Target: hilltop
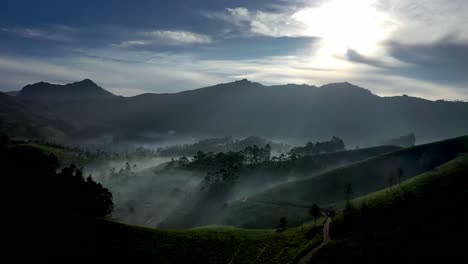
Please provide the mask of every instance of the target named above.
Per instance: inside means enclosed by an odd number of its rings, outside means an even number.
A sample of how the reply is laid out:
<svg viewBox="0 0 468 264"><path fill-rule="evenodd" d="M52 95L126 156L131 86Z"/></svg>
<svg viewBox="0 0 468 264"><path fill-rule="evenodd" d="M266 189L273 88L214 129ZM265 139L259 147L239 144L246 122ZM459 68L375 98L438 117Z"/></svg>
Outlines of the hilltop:
<svg viewBox="0 0 468 264"><path fill-rule="evenodd" d="M111 98L115 97L115 95L102 88L92 81L87 79L81 81L67 84L64 85L52 84L45 82L41 82L33 84L28 85L21 89L16 95L20 98L38 100L69 100L90 99L90 100Z"/></svg>

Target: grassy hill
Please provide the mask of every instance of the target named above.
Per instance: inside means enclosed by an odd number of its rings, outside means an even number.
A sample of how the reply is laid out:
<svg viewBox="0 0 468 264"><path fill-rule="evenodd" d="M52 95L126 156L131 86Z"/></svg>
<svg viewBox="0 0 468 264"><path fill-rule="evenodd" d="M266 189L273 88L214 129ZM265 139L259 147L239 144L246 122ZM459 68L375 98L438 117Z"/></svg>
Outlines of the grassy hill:
<svg viewBox="0 0 468 264"><path fill-rule="evenodd" d="M0 94L0 132L9 135L10 137L44 139L56 142L60 142L64 140L67 135L67 132L73 131L72 127L56 118L56 114L45 106L28 101L24 101L14 97L1 93Z"/></svg>
<svg viewBox="0 0 468 264"><path fill-rule="evenodd" d="M347 184L352 184L352 188L354 193L354 197L361 196L387 187L398 182L398 172L401 168L401 175L400 180L408 179L421 173L436 167L452 159L459 153L468 152L468 136L437 142L400 150L386 154L381 155L344 167L328 172L312 178L282 184L250 198L249 200L258 202L278 204L291 204L305 206L309 206L314 203L325 205L345 199L344 191Z"/></svg>
<svg viewBox="0 0 468 264"><path fill-rule="evenodd" d="M80 167L85 165L87 161L84 157L73 151L65 148L61 148L61 147L38 143L25 143L23 144L19 144L21 145L33 147L38 149L42 151L44 154L48 155L52 154L57 158L59 162L62 166L66 166L71 164L75 164L75 165Z"/></svg>
<svg viewBox="0 0 468 264"><path fill-rule="evenodd" d="M216 263L295 263L297 258L321 242L321 223L316 226L308 224L298 228L294 228L278 233L274 230L248 230L229 227L204 227L195 229L179 230L168 230L152 229L127 225L105 220L89 221L85 222L64 220L61 224L58 220L54 225L55 229L42 230L40 234L47 234L47 241L39 236L28 237L25 244L24 236L14 238L18 240L7 245L7 253L2 255L0 259L8 258L23 259L62 258L112 260L148 260L154 263L201 263L205 264ZM36 234L35 230L30 234ZM27 256L23 252L28 252Z"/></svg>
<svg viewBox="0 0 468 264"><path fill-rule="evenodd" d="M288 174L298 177L310 177L317 173L322 173L327 170L331 170L351 163L361 161L372 157L403 149L397 146L377 146L373 147L333 152L331 153L324 153L316 155L306 155L298 158L292 161L292 160L287 161L276 169L279 173Z"/></svg>
<svg viewBox="0 0 468 264"><path fill-rule="evenodd" d="M320 234L320 227L313 229L311 225L300 228L290 229L278 234L273 230L248 230L225 227L209 227L186 230L162 230L141 228L107 222L99 223L98 243L105 246L99 250L98 254L127 258L141 258L150 259L159 263L287 263L295 259L303 249L312 246L310 239L314 237L315 233ZM320 235L318 235L313 243L320 243Z"/></svg>
<svg viewBox="0 0 468 264"><path fill-rule="evenodd" d="M468 201L467 173L468 169L468 154L463 154L433 170L417 176L404 182L399 186L382 190L353 200L352 204L355 209L349 214L338 214L331 226L331 235L333 240L318 252L314 259L314 263L396 263L400 262L415 263L433 262L448 263L460 263L468 261L464 240L468 234L466 227L468 215L464 207Z"/></svg>
<svg viewBox="0 0 468 264"><path fill-rule="evenodd" d="M353 197L357 197L386 188L390 185L390 177L394 186L398 185L398 168L403 172L400 181L406 180L431 169L452 159L460 153L468 152L468 137L460 137L447 140L400 150L374 157L312 177L279 185L259 194L242 201L231 202L227 208L218 212L225 214L225 223L231 225L247 228L268 228L275 224L280 217L287 217L292 225L298 225L311 219L307 211L310 206L315 203L324 207L331 206L345 199L344 189L347 184L352 184Z"/></svg>

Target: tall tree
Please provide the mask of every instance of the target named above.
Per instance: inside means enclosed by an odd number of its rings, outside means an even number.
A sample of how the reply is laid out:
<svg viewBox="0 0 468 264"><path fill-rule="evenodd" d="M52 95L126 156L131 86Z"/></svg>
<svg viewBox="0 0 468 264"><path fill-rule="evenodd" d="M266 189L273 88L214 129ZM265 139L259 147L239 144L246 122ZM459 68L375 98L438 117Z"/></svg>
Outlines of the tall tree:
<svg viewBox="0 0 468 264"><path fill-rule="evenodd" d="M309 214L313 217L315 222L314 225L316 225L317 219L321 217L321 211L317 204L313 204L313 205L309 210Z"/></svg>

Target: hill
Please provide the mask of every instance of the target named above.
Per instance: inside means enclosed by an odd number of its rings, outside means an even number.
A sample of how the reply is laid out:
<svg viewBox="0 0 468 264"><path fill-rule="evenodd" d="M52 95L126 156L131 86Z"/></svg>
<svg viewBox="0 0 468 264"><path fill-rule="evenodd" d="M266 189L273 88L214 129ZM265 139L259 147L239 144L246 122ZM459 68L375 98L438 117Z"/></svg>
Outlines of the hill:
<svg viewBox="0 0 468 264"><path fill-rule="evenodd" d="M224 211L218 211L225 215L225 224L253 228L268 227L275 223L279 217L287 217L292 225L298 225L311 219L307 212L311 205L315 203L326 208L338 204L345 199L345 187L351 183L354 198L389 187L391 178L392 185L396 187L398 183L430 170L452 159L461 153L468 152L468 136L457 138L414 147L376 156L350 165L345 166L305 179L293 181L278 185L258 194L252 196L242 201L232 201ZM402 173L398 178L399 168Z"/></svg>
<svg viewBox="0 0 468 264"><path fill-rule="evenodd" d="M65 137L65 131L72 131L71 127L66 123L61 120L45 106L18 99L17 97L13 97L2 93L0 93L0 132L4 133L10 136L25 138L37 138L61 142Z"/></svg>
<svg viewBox="0 0 468 264"><path fill-rule="evenodd" d="M274 230L248 230L229 227L207 227L185 230L163 230L142 228L109 222L101 222L97 224L96 243L103 246L95 250L98 256L114 259L146 259L161 263L284 263L293 262L302 251L320 242L320 227L315 228L311 225L307 225L301 228L294 228L278 233Z"/></svg>
<svg viewBox="0 0 468 264"><path fill-rule="evenodd" d="M26 86L16 95L20 98L38 100L68 100L91 99L89 100L112 98L116 96L99 86L89 79L86 79L79 82L71 83L64 85L60 85L43 82L32 84Z"/></svg>
<svg viewBox="0 0 468 264"><path fill-rule="evenodd" d="M468 103L460 102L432 101L407 96L381 97L371 93L370 91L348 83L337 83L324 85L320 87L295 84L268 86L246 80L239 81L171 94L144 94L128 98L112 96L93 85L92 93L80 92L80 97L74 92L63 94L56 91L83 91L79 89L70 89L76 84L61 86L40 83L23 89L18 97L35 98L79 98L83 100L55 100L47 104L54 112L60 114L60 119L74 123L83 137L94 137L105 134L132 139L151 136L161 137L169 133L184 136L211 136L221 137L227 135L242 137L254 135L270 138L306 138L316 140L328 139L332 135L340 137L349 145L364 145L379 142L383 139L406 134L411 132L417 135L419 142L426 142L468 133ZM43 86L48 93L36 95L33 91L40 91ZM80 88L83 82L78 82Z"/></svg>
<svg viewBox="0 0 468 264"><path fill-rule="evenodd" d="M468 168L468 154L463 154L439 167L401 183L401 185L379 191L356 199L351 202L354 209L347 214L340 213L332 223L331 230L332 241L317 252L313 260L316 263L396 263L400 262L417 263L465 263L468 259L465 252L464 239L468 234L465 226L468 220L468 215L461 205L468 203L466 172Z"/></svg>
<svg viewBox="0 0 468 264"><path fill-rule="evenodd" d="M270 189L264 192L249 198L249 200L258 202L278 204L291 204L305 206L309 206L314 203L324 205L344 200L345 197L344 192L346 185L351 184L355 196L361 196L377 190L383 189L402 180L411 178L421 173L432 169L450 160L460 153L468 152L468 136L427 144L401 150L382 155L348 166L337 169L312 178L286 183Z"/></svg>

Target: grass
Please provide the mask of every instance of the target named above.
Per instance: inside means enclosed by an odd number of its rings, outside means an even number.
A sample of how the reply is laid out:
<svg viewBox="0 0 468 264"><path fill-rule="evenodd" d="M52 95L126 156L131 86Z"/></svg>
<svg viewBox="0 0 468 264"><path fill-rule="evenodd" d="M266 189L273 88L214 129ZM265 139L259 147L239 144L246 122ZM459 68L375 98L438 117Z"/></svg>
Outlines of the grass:
<svg viewBox="0 0 468 264"><path fill-rule="evenodd" d="M414 263L429 262L449 263L454 262L466 262L468 258L465 253L464 240L467 234L466 225L468 217L463 206L468 202L468 154L462 154L454 159L431 171L427 172L401 183L401 185L379 191L353 200L352 204L359 209L364 202L368 207L367 213L363 213L362 208L353 218L346 218L342 212L338 214L331 227L333 241L319 251L313 263L373 262L378 263L412 262Z"/></svg>
<svg viewBox="0 0 468 264"><path fill-rule="evenodd" d="M118 259L149 259L158 263L284 263L293 262L309 249L321 241L320 225L307 224L301 227L288 229L278 234L275 230L249 230L230 227L204 227L186 230L169 230L151 229L126 225L107 221L98 221L95 234L96 244L100 245L94 252L103 257L112 256Z"/></svg>
<svg viewBox="0 0 468 264"><path fill-rule="evenodd" d="M299 226L303 223L313 220L308 212L308 208L304 207L300 207L260 203L248 201L236 201L231 203L227 209L227 215L225 220L228 225L231 225L246 228L258 228L273 227L277 225L280 217L285 217L288 219L288 223L292 226Z"/></svg>

